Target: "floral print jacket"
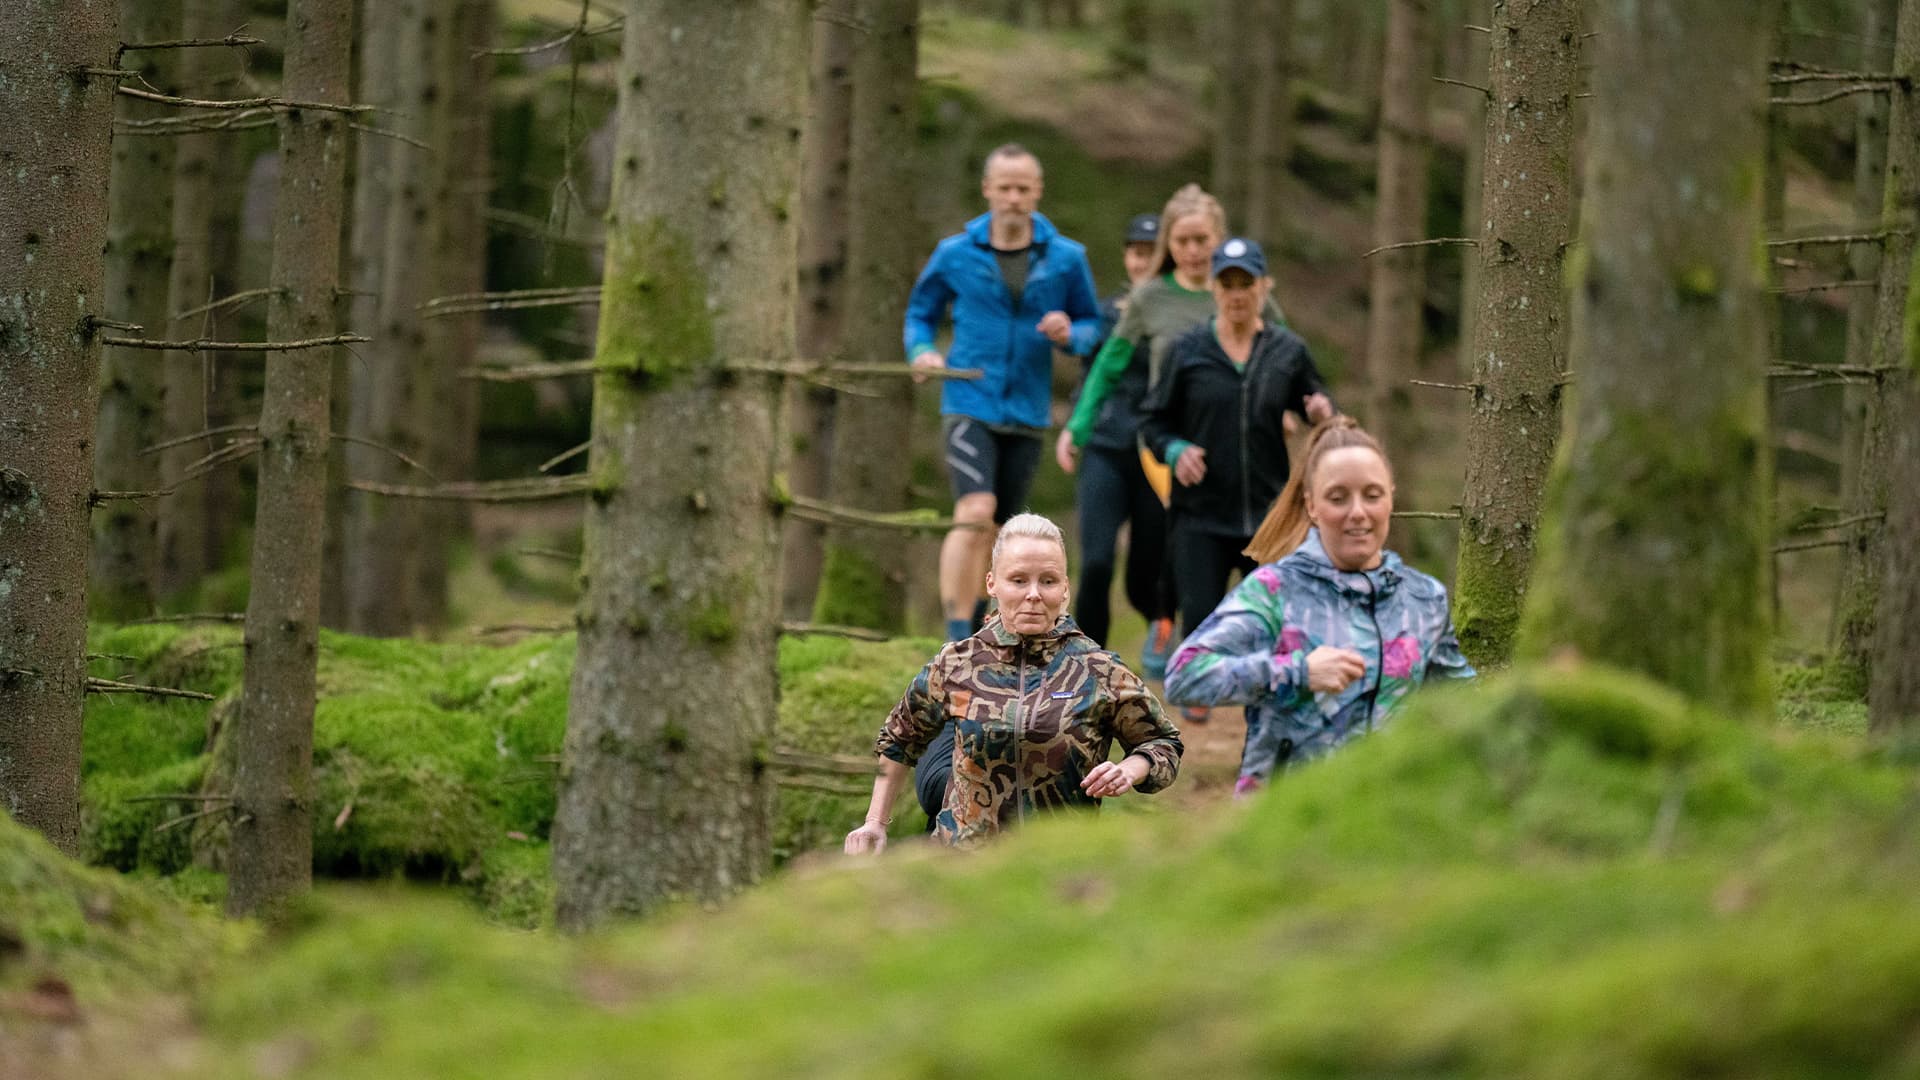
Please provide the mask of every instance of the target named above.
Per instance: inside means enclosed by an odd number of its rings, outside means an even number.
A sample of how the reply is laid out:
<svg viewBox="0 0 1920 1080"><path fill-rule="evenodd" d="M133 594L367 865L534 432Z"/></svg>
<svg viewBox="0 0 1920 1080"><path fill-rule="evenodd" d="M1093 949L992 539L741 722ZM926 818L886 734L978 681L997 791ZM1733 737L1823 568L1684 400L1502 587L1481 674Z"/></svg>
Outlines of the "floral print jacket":
<svg viewBox="0 0 1920 1080"><path fill-rule="evenodd" d="M1099 647L1065 616L1046 634L1024 638L1006 629L995 614L974 636L945 645L917 676L884 725L875 744L878 754L910 766L950 719L955 723L954 768L944 804L935 821L935 837L955 847L972 847L1034 811L1099 805L1078 786L1087 772L1107 758L1113 741L1149 762L1148 775L1134 790L1151 794L1174 782L1183 748L1177 731L1150 690L1112 653Z"/></svg>
<svg viewBox="0 0 1920 1080"><path fill-rule="evenodd" d="M1299 547L1278 561L1258 568L1186 639L1171 662L1164 686L1170 703L1246 706L1247 734L1240 774L1241 791L1265 781L1276 768L1324 755L1347 740L1383 723L1406 695L1430 677L1465 678L1476 674L1458 649L1445 586L1387 551L1379 568L1362 572L1341 571L1329 561L1316 529ZM1308 690L1307 656L1320 645L1356 650L1365 660L1366 672L1337 695Z"/></svg>

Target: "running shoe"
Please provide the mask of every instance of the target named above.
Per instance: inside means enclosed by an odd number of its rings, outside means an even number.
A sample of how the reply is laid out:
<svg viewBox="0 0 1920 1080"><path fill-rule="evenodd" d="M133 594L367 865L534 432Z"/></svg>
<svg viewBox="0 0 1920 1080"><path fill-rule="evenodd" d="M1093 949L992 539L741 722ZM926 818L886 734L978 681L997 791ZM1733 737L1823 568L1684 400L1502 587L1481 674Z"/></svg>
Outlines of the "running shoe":
<svg viewBox="0 0 1920 1080"><path fill-rule="evenodd" d="M1173 621L1169 618L1159 618L1150 623L1141 658L1141 667L1144 677L1149 680L1163 680L1173 648Z"/></svg>
<svg viewBox="0 0 1920 1080"><path fill-rule="evenodd" d="M1210 708L1206 706L1191 705L1181 707L1180 715L1184 723L1192 725L1199 725L1207 723L1210 717Z"/></svg>

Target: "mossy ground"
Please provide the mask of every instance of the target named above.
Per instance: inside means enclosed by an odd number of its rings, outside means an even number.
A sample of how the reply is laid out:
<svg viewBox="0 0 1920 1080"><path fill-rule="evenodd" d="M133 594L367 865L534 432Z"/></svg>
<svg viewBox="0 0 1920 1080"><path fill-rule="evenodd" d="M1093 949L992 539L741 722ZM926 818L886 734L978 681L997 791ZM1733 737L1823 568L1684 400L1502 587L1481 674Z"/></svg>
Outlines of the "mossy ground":
<svg viewBox="0 0 1920 1080"><path fill-rule="evenodd" d="M908 847L873 864L818 866L783 876L720 912L685 911L581 940L505 932L451 901L388 888L326 889L301 925L208 983L197 996L200 1075L249 1075L268 1057L300 1076L527 1076L616 1074L642 1061L653 1075L1216 1075L1491 1077L1895 1077L1920 1069L1911 1027L1920 1005L1920 852L1909 823L1920 796L1912 771L1844 735L1732 724L1618 672L1558 668L1421 698L1385 733L1286 777L1259 799L1176 815L1076 817L1045 821L967 858ZM819 673L829 645L786 662Z"/></svg>

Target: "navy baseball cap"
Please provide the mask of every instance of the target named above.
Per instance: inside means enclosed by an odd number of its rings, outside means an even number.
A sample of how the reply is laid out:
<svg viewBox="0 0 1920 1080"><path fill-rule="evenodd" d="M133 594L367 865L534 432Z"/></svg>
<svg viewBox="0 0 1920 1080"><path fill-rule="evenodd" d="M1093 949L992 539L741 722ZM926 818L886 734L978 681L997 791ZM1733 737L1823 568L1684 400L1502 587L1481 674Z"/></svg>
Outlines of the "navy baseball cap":
<svg viewBox="0 0 1920 1080"><path fill-rule="evenodd" d="M1136 214L1128 223L1125 232L1125 244L1143 243L1150 244L1157 242L1160 226L1160 219L1157 214L1149 213Z"/></svg>
<svg viewBox="0 0 1920 1080"><path fill-rule="evenodd" d="M1254 241L1240 237L1234 237L1227 240L1214 251L1211 260L1211 273L1215 278L1228 268L1239 268L1258 278L1267 275L1267 264L1261 247Z"/></svg>

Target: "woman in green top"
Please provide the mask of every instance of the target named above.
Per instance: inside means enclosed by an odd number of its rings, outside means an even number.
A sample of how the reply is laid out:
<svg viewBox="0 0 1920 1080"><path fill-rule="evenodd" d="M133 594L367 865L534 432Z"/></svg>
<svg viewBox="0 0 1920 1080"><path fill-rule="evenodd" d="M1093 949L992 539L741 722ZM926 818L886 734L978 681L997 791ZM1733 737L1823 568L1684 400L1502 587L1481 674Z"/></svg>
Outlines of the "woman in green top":
<svg viewBox="0 0 1920 1080"><path fill-rule="evenodd" d="M1225 214L1219 202L1194 183L1176 191L1163 208L1152 264L1154 273L1134 289L1119 320L1086 375L1071 422L1058 438L1055 458L1064 471L1076 473L1075 451L1087 450L1087 471L1124 476L1127 489L1151 488L1163 503L1170 487L1165 468L1138 449L1137 434L1144 401L1174 340L1213 316L1215 305L1209 285L1212 253L1227 237ZM1082 493L1081 544L1087 550L1112 550L1112 536L1088 537L1089 525L1116 533L1122 520L1131 519L1133 553L1165 550L1166 516L1136 501L1125 518L1109 510L1089 516ZM1150 679L1160 677L1172 639L1172 615L1177 609L1169 575L1163 572L1158 611L1143 610L1151 625L1143 664ZM1261 315L1269 325L1285 325L1280 309L1269 299ZM1078 591L1083 599L1090 594L1087 581ZM1095 568L1086 562L1083 573Z"/></svg>

